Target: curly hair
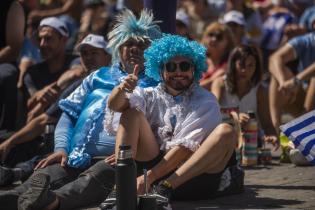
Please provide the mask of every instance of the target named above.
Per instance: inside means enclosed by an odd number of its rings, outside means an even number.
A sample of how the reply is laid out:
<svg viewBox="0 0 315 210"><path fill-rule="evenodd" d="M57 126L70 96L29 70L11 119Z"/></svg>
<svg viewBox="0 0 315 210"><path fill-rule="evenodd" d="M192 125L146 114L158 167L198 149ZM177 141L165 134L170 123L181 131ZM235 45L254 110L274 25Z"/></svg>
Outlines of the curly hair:
<svg viewBox="0 0 315 210"><path fill-rule="evenodd" d="M172 58L176 56L183 56L189 58L195 66L194 78L196 82L200 79L202 72L206 71L207 67L206 62L206 49L202 45L195 41L190 41L186 38L181 36L176 35L164 34L163 37L152 42L150 47L144 51L145 65L145 71L146 75L152 78L157 81L161 81L161 70L163 69L163 65Z"/></svg>

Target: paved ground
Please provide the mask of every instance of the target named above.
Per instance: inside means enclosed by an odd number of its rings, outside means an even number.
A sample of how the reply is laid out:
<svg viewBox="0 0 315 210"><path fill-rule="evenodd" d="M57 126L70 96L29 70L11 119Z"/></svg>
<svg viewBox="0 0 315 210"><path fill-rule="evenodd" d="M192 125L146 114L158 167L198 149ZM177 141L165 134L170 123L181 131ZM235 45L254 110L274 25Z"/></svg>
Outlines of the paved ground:
<svg viewBox="0 0 315 210"><path fill-rule="evenodd" d="M315 167L310 166L306 167L297 167L292 164L279 164L277 160L271 165L254 167L245 169L245 192L241 194L224 197L211 200L207 200L195 202L176 202L172 203L173 210L201 210L244 209L292 209L298 209L315 210ZM83 210L95 210L98 208L86 208ZM1 205L0 208L2 210Z"/></svg>
<svg viewBox="0 0 315 210"><path fill-rule="evenodd" d="M173 204L173 210L202 210L225 209L300 209L315 210L315 167L310 166L306 167L297 167L292 164L279 164L275 161L273 165L261 166L245 169L245 192L241 194L209 200L194 202L177 202Z"/></svg>

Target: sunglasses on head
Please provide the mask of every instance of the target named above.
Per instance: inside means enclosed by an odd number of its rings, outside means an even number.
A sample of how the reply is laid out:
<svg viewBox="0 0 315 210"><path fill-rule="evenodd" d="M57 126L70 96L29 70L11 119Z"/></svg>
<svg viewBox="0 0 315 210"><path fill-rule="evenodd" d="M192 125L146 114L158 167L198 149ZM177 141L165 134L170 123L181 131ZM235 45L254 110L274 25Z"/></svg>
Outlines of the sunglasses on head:
<svg viewBox="0 0 315 210"><path fill-rule="evenodd" d="M210 37L214 37L217 41L221 41L223 38L223 34L222 33L214 32L209 32L208 35Z"/></svg>
<svg viewBox="0 0 315 210"><path fill-rule="evenodd" d="M191 69L192 65L193 64L187 61L182 61L178 63L172 62L168 62L165 64L165 68L167 72L175 72L178 67L179 67L180 71L185 72L189 71Z"/></svg>

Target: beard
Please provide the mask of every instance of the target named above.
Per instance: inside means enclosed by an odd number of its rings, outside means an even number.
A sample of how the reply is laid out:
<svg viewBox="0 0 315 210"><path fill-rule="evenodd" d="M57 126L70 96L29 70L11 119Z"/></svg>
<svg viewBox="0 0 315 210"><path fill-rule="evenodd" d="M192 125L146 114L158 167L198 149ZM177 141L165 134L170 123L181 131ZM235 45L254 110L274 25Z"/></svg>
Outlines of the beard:
<svg viewBox="0 0 315 210"><path fill-rule="evenodd" d="M184 77L182 78L184 79L178 80L174 78L173 77L166 80L165 81L165 85L177 91L181 91L180 92L187 90L190 87L193 82L193 79L186 76Z"/></svg>

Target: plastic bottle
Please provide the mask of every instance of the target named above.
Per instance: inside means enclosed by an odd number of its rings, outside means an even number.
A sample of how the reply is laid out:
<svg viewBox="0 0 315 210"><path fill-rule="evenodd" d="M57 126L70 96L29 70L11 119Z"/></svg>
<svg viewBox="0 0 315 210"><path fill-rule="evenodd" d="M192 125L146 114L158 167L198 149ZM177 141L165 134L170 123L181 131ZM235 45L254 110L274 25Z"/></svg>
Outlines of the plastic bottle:
<svg viewBox="0 0 315 210"><path fill-rule="evenodd" d="M244 132L244 137L242 155L242 165L245 166L252 166L257 164L258 157L257 146L258 129L258 125L255 114L253 111L248 111L248 114L250 118L243 132Z"/></svg>
<svg viewBox="0 0 315 210"><path fill-rule="evenodd" d="M136 177L136 166L135 162L132 157L132 151L130 145L119 145L119 153L117 161L116 172L116 192L117 210L137 210L137 200Z"/></svg>

